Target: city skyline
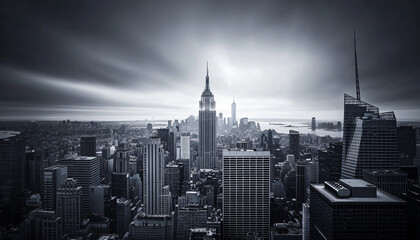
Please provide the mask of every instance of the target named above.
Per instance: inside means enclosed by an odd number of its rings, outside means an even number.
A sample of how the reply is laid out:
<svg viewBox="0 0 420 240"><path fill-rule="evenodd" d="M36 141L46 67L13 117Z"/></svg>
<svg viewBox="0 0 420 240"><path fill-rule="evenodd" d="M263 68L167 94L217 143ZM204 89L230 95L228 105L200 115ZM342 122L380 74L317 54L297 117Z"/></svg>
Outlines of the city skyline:
<svg viewBox="0 0 420 240"><path fill-rule="evenodd" d="M103 1L38 3L7 0L0 10L3 52L0 56L0 239L202 240L351 239L420 239L420 83L417 79L420 72L420 17L417 13L417 3L382 1L293 1L191 1Z"/></svg>
<svg viewBox="0 0 420 240"><path fill-rule="evenodd" d="M0 91L2 98L0 108L2 112L1 120L110 120L181 119L196 114L196 101L202 88L202 77L205 73L205 61L209 61L212 74L212 88L218 99L217 113L222 112L228 117L233 96L238 105L238 117L263 118L308 119L342 120L342 93L356 95L354 85L353 30L357 31L358 62L361 93L365 102L381 102L380 108L385 111L394 110L398 120L417 120L420 113L417 105L420 100L418 79L419 50L416 43L419 39L418 20L415 3L337 3L332 5L326 3L308 4L280 2L239 4L238 2L218 3L204 1L195 3L159 4L148 2L120 5L105 1L101 4L88 3L81 8L79 4L70 2L59 4L7 3L1 14L7 37L1 41L6 48L0 63L0 73L4 87Z"/></svg>

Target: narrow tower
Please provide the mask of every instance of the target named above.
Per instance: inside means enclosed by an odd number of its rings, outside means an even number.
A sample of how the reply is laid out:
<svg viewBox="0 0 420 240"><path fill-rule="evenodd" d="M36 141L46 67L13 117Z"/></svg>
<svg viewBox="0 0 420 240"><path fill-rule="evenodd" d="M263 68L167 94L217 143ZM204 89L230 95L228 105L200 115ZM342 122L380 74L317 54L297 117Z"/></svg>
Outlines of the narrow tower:
<svg viewBox="0 0 420 240"><path fill-rule="evenodd" d="M357 100L361 101L360 95L359 78L358 72L357 57L356 40L356 33L354 30L354 43L355 59L355 72L356 82L356 86Z"/></svg>
<svg viewBox="0 0 420 240"><path fill-rule="evenodd" d="M211 169L216 168L216 162L217 156L216 152L217 148L216 141L216 113L214 97L210 90L209 83L209 79L208 62L207 67L206 84L205 89L201 96L201 100L199 103L199 140L198 157L197 161L198 165L198 169Z"/></svg>

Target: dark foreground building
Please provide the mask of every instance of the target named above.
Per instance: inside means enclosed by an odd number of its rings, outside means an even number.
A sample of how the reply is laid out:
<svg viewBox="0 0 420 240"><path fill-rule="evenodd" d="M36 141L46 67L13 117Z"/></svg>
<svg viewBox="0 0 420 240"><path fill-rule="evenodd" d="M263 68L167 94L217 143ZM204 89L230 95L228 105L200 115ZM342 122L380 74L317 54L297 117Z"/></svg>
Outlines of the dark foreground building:
<svg viewBox="0 0 420 240"><path fill-rule="evenodd" d="M407 228L408 234L408 239L420 239L420 185L413 185L411 189L406 193L402 193L401 197L407 202L407 214L408 220L407 218L408 230Z"/></svg>
<svg viewBox="0 0 420 240"><path fill-rule="evenodd" d="M338 182L330 181L323 184L311 184L310 203L310 214L311 218L310 227L310 232L311 240L324 239L333 240L348 239L406 239L407 224L406 223L406 202L378 189L373 185L361 179L340 179Z"/></svg>

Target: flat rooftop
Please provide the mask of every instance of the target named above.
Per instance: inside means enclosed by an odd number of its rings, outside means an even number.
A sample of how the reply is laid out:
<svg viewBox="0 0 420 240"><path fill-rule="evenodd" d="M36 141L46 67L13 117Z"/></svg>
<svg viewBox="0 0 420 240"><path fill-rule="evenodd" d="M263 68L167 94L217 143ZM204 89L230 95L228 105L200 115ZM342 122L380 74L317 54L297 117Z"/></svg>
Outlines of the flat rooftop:
<svg viewBox="0 0 420 240"><path fill-rule="evenodd" d="M231 156L229 157L237 156L241 157L258 156L270 156L270 152L268 151L263 151L245 150L247 151L241 150L230 150L224 149L223 152L223 156Z"/></svg>
<svg viewBox="0 0 420 240"><path fill-rule="evenodd" d="M335 194L324 187L324 184L311 184L313 187L330 201L333 203L373 203L371 202L380 203L406 203L402 200L381 190L376 189L377 192L376 197L358 197L338 198ZM341 179L346 181L346 183L354 187L362 187L366 186L367 182L363 180L359 179Z"/></svg>

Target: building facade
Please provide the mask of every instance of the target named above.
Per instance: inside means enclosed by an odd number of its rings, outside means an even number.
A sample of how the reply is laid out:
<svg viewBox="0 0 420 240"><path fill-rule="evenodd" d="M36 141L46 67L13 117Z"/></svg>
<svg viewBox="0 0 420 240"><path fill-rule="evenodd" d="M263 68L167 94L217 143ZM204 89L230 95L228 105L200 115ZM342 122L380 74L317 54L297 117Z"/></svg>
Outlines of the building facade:
<svg viewBox="0 0 420 240"><path fill-rule="evenodd" d="M370 183L360 179L341 179L338 181L329 181L322 184L311 184L310 203L310 240L326 239L328 240L353 239L406 239L407 228L406 211L406 202L378 189Z"/></svg>
<svg viewBox="0 0 420 240"><path fill-rule="evenodd" d="M368 169L388 169L397 167L399 163L398 142L396 122L395 116L393 112L380 113L378 108L346 95L345 94L343 145L343 156L341 178L363 178L363 170Z"/></svg>
<svg viewBox="0 0 420 240"><path fill-rule="evenodd" d="M67 167L65 166L55 165L57 166L52 166L45 169L44 170L44 177L43 200L43 206L44 210L55 211L56 207L56 200L57 190L61 185L62 182L67 179L68 175L67 174Z"/></svg>
<svg viewBox="0 0 420 240"><path fill-rule="evenodd" d="M248 232L254 232L267 239L269 238L270 224L270 202L269 198L270 172L270 151L233 151L223 150L223 173L222 177L223 191L223 199L222 205L224 218L223 227L223 231L224 239L242 239L246 238Z"/></svg>
<svg viewBox="0 0 420 240"><path fill-rule="evenodd" d="M80 230L82 215L81 217L82 203L81 199L82 195L82 187L79 186L77 180L69 178L63 182L57 192L57 198L56 209L57 216L62 219L63 229L63 233L75 233Z"/></svg>
<svg viewBox="0 0 420 240"><path fill-rule="evenodd" d="M100 161L98 157L78 156L60 160L61 165L67 166L68 177L76 179L78 184L81 188L82 194L82 216L88 216L90 209L90 187L100 184Z"/></svg>
<svg viewBox="0 0 420 240"><path fill-rule="evenodd" d="M151 137L145 146L144 151L144 155L143 162L144 166L143 179L143 187L144 193L143 200L146 214L156 215L161 213L162 209L160 209L160 196L162 195L164 183L165 169L164 152L163 147L161 143L161 139L157 137Z"/></svg>

